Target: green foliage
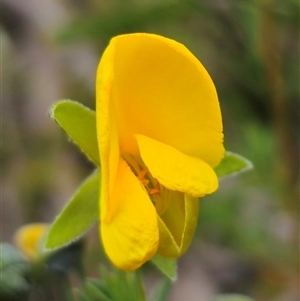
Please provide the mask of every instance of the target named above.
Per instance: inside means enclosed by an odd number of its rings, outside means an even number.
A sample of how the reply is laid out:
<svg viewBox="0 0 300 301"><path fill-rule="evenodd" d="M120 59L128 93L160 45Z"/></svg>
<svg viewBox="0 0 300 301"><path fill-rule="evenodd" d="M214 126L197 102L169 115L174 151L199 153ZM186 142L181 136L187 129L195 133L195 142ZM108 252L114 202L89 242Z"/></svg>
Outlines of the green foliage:
<svg viewBox="0 0 300 301"><path fill-rule="evenodd" d="M67 134L72 140L96 165L100 165L99 153L98 149L96 129L96 119L95 112L84 106L74 101L67 100L63 100L58 102L51 108L50 115L60 126Z"/></svg>
<svg viewBox="0 0 300 301"><path fill-rule="evenodd" d="M98 203L99 199L100 176L98 171L96 171L81 185L71 200L55 220L50 229L46 242L46 248L53 249L61 247L68 244L77 239L90 228L93 223L98 219L99 215Z"/></svg>
<svg viewBox="0 0 300 301"><path fill-rule="evenodd" d="M68 204L58 216L51 227L46 242L46 248L53 249L61 247L68 244L82 236L98 218L99 212L98 206L100 181L100 173L97 171L92 175L80 186L75 194L71 199ZM96 130L96 121L95 112L76 102L68 100L64 100L56 103L52 108L49 115L61 126L72 140L95 164L100 165L99 153L98 148Z"/></svg>
<svg viewBox="0 0 300 301"><path fill-rule="evenodd" d="M28 272L30 268L30 264L25 260L21 253L17 250L11 245L7 243L0 243L0 272L1 276L0 287L0 299L5 298L11 300L20 296L24 296L28 293L29 287L29 283L26 281L25 276Z"/></svg>
<svg viewBox="0 0 300 301"><path fill-rule="evenodd" d="M88 279L85 283L82 290L77 292L79 297L79 301L146 301L145 293L141 279L138 273L134 272L126 272L116 269L112 273L103 267L101 270L101 279Z"/></svg>
<svg viewBox="0 0 300 301"><path fill-rule="evenodd" d="M224 157L221 162L215 169L216 174L219 178L224 177L230 175L237 174L237 173L246 171L252 168L253 166L251 162L245 158L237 154L230 152L227 151Z"/></svg>

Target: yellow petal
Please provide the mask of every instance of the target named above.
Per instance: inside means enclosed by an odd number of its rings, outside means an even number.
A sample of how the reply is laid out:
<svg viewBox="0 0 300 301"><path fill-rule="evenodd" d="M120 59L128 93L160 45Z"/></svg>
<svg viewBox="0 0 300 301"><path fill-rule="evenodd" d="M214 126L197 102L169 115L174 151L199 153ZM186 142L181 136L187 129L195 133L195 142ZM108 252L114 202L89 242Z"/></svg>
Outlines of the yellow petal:
<svg viewBox="0 0 300 301"><path fill-rule="evenodd" d="M116 114L121 151L138 155L138 149L133 134L142 134L171 146L188 155L199 157L213 167L217 165L223 156L224 150L222 144L223 139L221 115L217 95L213 82L204 67L186 47L176 41L152 34L132 34L115 37L108 46L114 53L114 61L108 64L113 64L114 76L112 91L114 106ZM101 59L106 61L106 56Z"/></svg>
<svg viewBox="0 0 300 301"><path fill-rule="evenodd" d="M133 270L138 268L144 263L152 258L157 249L159 237L158 232L157 218L155 209L144 188L132 172L124 160L120 159L115 185L110 200L110 209L104 220L101 221L101 231L104 248L108 256L115 265L120 268L126 270Z"/></svg>
<svg viewBox="0 0 300 301"><path fill-rule="evenodd" d="M172 147L142 135L136 135L141 156L145 164L154 178L156 178L162 185L171 190L184 192L193 196L198 197L214 192L218 187L218 179L212 168L205 162L198 158L185 155L176 149Z"/></svg>
<svg viewBox="0 0 300 301"><path fill-rule="evenodd" d="M17 247L27 256L32 259L34 259L38 257L39 251L39 244L46 233L48 229L49 225L44 223L31 223L33 224L28 224L19 228L15 234L14 236L14 240Z"/></svg>
<svg viewBox="0 0 300 301"><path fill-rule="evenodd" d="M168 208L163 215L159 218L160 241L159 247L157 251L161 255L169 257L178 257L182 255L186 250L190 243L192 239L197 225L199 208L199 198L194 198L189 195L178 194L176 191L175 194Z"/></svg>
<svg viewBox="0 0 300 301"><path fill-rule="evenodd" d="M119 157L119 149L117 127L115 112L112 101L112 87L114 74L113 71L114 49L113 47L108 47L105 51L100 62L97 72L96 87L96 113L97 131L98 147L100 151L100 158L102 179L100 197L101 217L105 216L109 206L109 200L115 180L118 167Z"/></svg>

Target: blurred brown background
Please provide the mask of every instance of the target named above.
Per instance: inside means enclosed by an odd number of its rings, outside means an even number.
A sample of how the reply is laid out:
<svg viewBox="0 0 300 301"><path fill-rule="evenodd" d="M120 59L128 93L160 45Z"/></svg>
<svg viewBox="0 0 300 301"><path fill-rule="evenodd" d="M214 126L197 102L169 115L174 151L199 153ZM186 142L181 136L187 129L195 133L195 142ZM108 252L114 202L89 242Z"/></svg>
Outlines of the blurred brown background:
<svg viewBox="0 0 300 301"><path fill-rule="evenodd" d="M152 0L103 1L91 0L3 0L1 19L1 50L2 54L1 95L2 110L1 165L1 241L11 242L13 232L24 223L39 221L51 222L83 179L94 168L48 116L51 105L59 99L74 99L94 109L95 94L94 89L96 68L102 52L111 37L118 34L132 32L152 32L176 39L184 44L199 58L211 75L217 88L223 114L226 149L239 153L252 161L256 169L237 177L224 179L218 192L202 200L198 231L191 248L179 262L179 280L174 285L168 300L207 300L219 293L233 292L246 294L258 301L297 301L299 297L299 234L298 230L299 204L299 16L300 6L298 0L210 0L164 1ZM86 268L92 272L94 255L87 260ZM91 240L98 240L96 231L93 232Z"/></svg>

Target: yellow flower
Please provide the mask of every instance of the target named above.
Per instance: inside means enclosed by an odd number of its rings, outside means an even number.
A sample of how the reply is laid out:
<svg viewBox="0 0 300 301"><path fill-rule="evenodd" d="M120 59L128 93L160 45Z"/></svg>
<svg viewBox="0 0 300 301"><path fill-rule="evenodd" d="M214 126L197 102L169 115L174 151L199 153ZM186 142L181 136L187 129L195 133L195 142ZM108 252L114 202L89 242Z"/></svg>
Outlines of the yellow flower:
<svg viewBox="0 0 300 301"><path fill-rule="evenodd" d="M103 54L97 71L96 90L97 98L96 109L98 145L100 152L102 180L100 198L100 206L101 210L100 223L101 236L105 250L112 262L121 269L134 270L150 259L156 252L167 257L178 257L186 250L194 233L198 216L199 198L216 190L218 186L218 180L213 168L218 165L224 154L221 113L214 84L204 67L186 47L176 41L152 34L139 34L120 35L113 38Z"/></svg>
<svg viewBox="0 0 300 301"><path fill-rule="evenodd" d="M16 245L23 254L24 254L32 260L39 258L40 244L47 231L48 231L49 225L44 223L32 223L26 225L19 228L14 235L14 241Z"/></svg>

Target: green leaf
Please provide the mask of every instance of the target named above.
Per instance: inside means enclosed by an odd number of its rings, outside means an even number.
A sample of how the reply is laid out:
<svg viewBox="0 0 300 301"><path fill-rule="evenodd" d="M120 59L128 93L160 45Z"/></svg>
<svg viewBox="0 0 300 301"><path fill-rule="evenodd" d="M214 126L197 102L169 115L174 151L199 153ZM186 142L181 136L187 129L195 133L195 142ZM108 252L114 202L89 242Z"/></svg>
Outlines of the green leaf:
<svg viewBox="0 0 300 301"><path fill-rule="evenodd" d="M84 234L99 217L99 211L98 204L99 198L100 176L99 172L96 171L81 185L71 200L63 210L57 217L50 229L46 241L46 249L55 249L66 245L77 239Z"/></svg>
<svg viewBox="0 0 300 301"><path fill-rule="evenodd" d="M101 278L99 279L95 278L86 280L82 288L79 292L79 295L86 297L86 300L95 301L101 300L102 301L146 301L145 292L142 281L138 272L127 272L116 269L111 270L113 271L108 271L105 266L101 266Z"/></svg>
<svg viewBox="0 0 300 301"><path fill-rule="evenodd" d="M172 258L168 258L158 254L156 254L151 260L154 265L159 268L160 271L173 281L175 281L177 278L177 262L176 260Z"/></svg>
<svg viewBox="0 0 300 301"><path fill-rule="evenodd" d="M96 117L95 112L84 106L76 102L69 100L64 100L57 103L51 108L50 113L50 117L54 119L65 131L75 144L77 144L82 151L97 165L100 165L99 153L98 148L96 129Z"/></svg>
<svg viewBox="0 0 300 301"><path fill-rule="evenodd" d="M255 300L251 298L244 295L236 294L223 294L225 295L220 295L216 297L212 300L210 301L253 301Z"/></svg>
<svg viewBox="0 0 300 301"><path fill-rule="evenodd" d="M249 170L253 168L253 166L251 162L245 158L237 154L227 151L224 157L220 163L215 169L215 171L218 177L221 178L226 176L235 174Z"/></svg>
<svg viewBox="0 0 300 301"><path fill-rule="evenodd" d="M0 272L1 276L0 287L0 299L4 298L10 296L16 296L16 294L26 295L30 288L30 286L26 279L26 277L31 269L30 265L25 259L23 255L16 249L11 245L7 243L0 243Z"/></svg>

